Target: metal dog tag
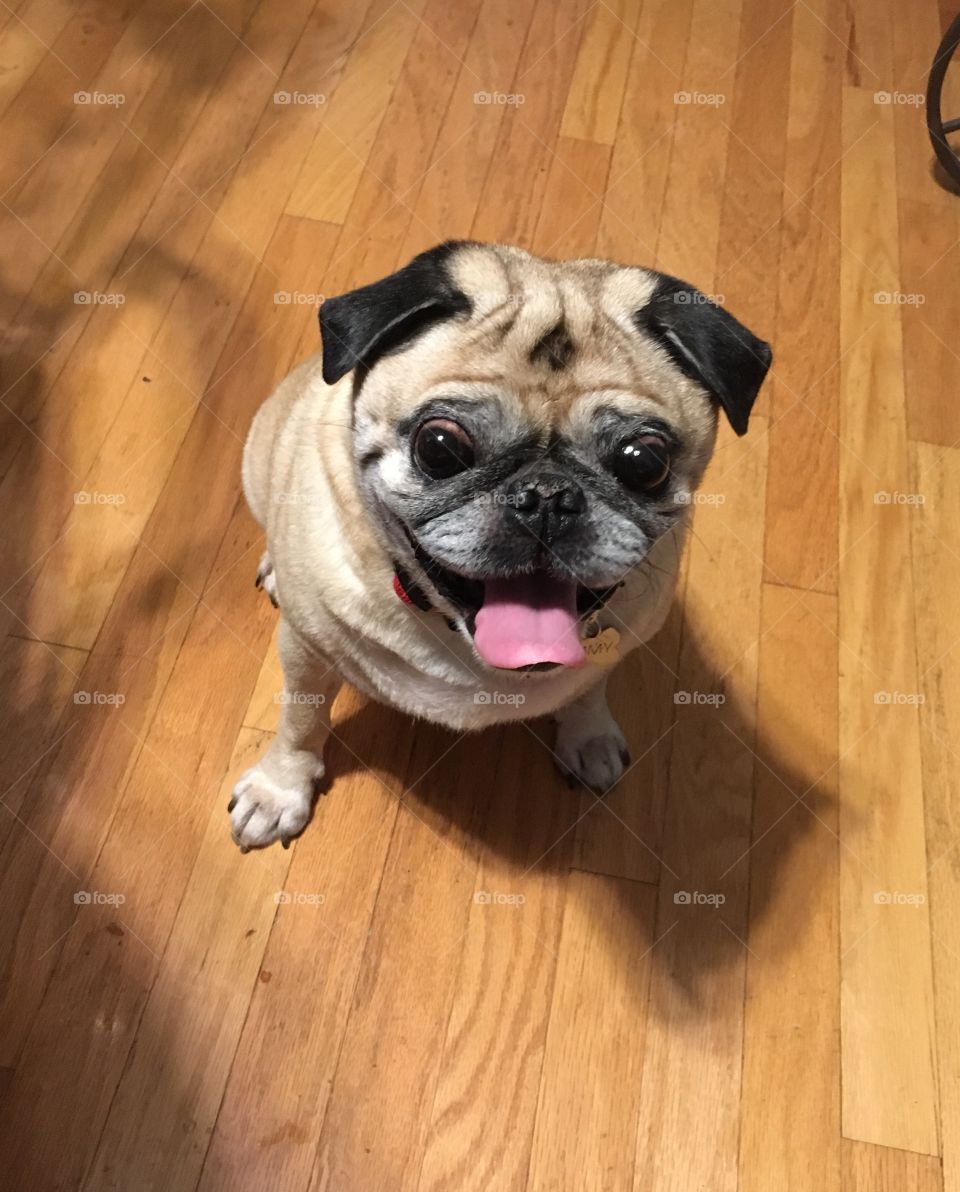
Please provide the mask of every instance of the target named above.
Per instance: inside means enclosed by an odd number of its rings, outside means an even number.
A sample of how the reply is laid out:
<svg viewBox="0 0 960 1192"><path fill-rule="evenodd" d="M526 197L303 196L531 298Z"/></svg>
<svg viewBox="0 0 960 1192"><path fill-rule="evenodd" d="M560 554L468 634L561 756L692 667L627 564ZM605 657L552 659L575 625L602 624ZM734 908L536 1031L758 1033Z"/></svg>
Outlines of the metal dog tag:
<svg viewBox="0 0 960 1192"><path fill-rule="evenodd" d="M585 635L581 641L589 662L602 668L610 668L619 661L619 652L620 632L611 626L601 630L597 620L593 619L587 623Z"/></svg>

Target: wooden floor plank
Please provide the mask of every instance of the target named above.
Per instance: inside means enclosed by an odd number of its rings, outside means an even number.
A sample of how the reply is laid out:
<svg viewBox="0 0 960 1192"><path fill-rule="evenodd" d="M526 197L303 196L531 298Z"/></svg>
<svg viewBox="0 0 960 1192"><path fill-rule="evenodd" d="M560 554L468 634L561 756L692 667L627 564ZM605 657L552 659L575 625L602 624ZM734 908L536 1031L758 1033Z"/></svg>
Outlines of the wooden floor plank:
<svg viewBox="0 0 960 1192"><path fill-rule="evenodd" d="M611 259L652 267L656 266L656 246L676 126L686 107L677 103L690 36L693 0L650 0L641 7L637 26L636 43L628 72L599 228L598 253Z"/></svg>
<svg viewBox="0 0 960 1192"><path fill-rule="evenodd" d="M843 1139L843 1192L940 1192L945 1187L938 1160L934 1157L861 1142Z"/></svg>
<svg viewBox="0 0 960 1192"><path fill-rule="evenodd" d="M74 93L88 89L140 6L137 0L126 0L118 5L106 0L97 0L82 11L73 10L70 19L48 46L36 67L26 78L0 120L0 133L5 149L0 176L0 190L5 191L21 179L35 164L38 158L63 132L75 115Z"/></svg>
<svg viewBox="0 0 960 1192"><path fill-rule="evenodd" d="M575 874L569 882L543 1067L528 1189L584 1188L632 1189L646 1004L654 946L655 889L644 884L588 874ZM623 944L630 959L625 965Z"/></svg>
<svg viewBox="0 0 960 1192"><path fill-rule="evenodd" d="M165 45L165 52L194 58L192 73L182 73L186 62L171 61L171 69L164 72L162 55L142 55L143 40L162 38L170 26L167 14L154 9L146 22L138 21L128 27L87 94L104 102L75 103L70 129L20 182L9 190L4 200L16 215L9 234L11 252L19 262L18 285L21 300L54 252L64 258L59 241L127 133L128 126L145 139L160 159L189 134L197 114L209 99L208 87L216 94L221 72L238 43L225 24L209 30L210 14L199 7L187 16ZM67 259L79 277L73 289L95 290L96 280L86 275L86 267L100 256L88 241L79 259ZM166 91L167 126L150 130L150 110L163 86L178 88ZM123 244L124 222L114 231L111 221L101 221L97 240ZM236 2L224 10L224 19L243 23L248 2ZM169 114L174 95L178 97L178 119L172 129ZM105 193L101 187L98 197L102 216ZM157 87L157 75L163 73L168 77ZM197 78L205 80L207 87L197 87Z"/></svg>
<svg viewBox="0 0 960 1192"><path fill-rule="evenodd" d="M635 47L634 34L642 5L635 0L617 0L610 4L597 4L586 19L577 59L574 65L560 129L561 137L609 145L616 139L625 80Z"/></svg>
<svg viewBox="0 0 960 1192"><path fill-rule="evenodd" d="M385 859L396 822L399 795L412 741L402 716L368 708L355 694L346 691L334 708L334 734L325 758L336 785L319 801L311 827L296 844L284 891L291 899L279 908L243 1027L199 1187L204 1192L217 1192L226 1187L252 1190L271 1186L304 1189L308 1186L346 1023L354 1002L357 978ZM365 738L375 724L379 743L374 757ZM262 1089L262 1096L250 1098L252 1086ZM372 770L357 759L360 749Z"/></svg>
<svg viewBox="0 0 960 1192"><path fill-rule="evenodd" d="M955 276L960 235L956 197L937 177L931 145L925 133L925 80L940 36L938 7L930 0L913 9L913 20L892 22L894 89L900 101L893 107L901 257L902 325L908 430L911 437L950 446L960 441L960 424L954 404L944 400L957 366L956 345L948 317L950 276ZM957 96L952 70L943 95L944 119L949 118Z"/></svg>
<svg viewBox="0 0 960 1192"><path fill-rule="evenodd" d="M600 214L600 204L609 168L610 152L607 147L589 141L575 140L561 136L557 140L551 159L548 184L550 198L545 204L534 235L532 250L548 257L592 256Z"/></svg>
<svg viewBox="0 0 960 1192"><path fill-rule="evenodd" d="M920 710L920 744L922 760L930 907L930 943L933 957L937 1063L940 1103L940 1140L945 1188L951 1189L960 1183L960 939L956 911L960 890L957 847L960 840L960 758L957 744L960 673L957 663L960 635L956 596L960 579L960 534L953 514L960 491L960 451L919 444L913 450L912 482L925 499L921 516L912 520L912 552L917 584L917 649L923 705Z"/></svg>
<svg viewBox="0 0 960 1192"><path fill-rule="evenodd" d="M403 67L388 104L367 161L367 168L359 180L327 278L327 290L334 295L388 274L402 263L398 254L413 220L417 193L429 169L436 141L445 119L454 89L463 86L462 64L477 18L480 0L452 7L439 0L429 0L416 12L418 20ZM426 228L431 246L444 240L444 229Z"/></svg>
<svg viewBox="0 0 960 1192"><path fill-rule="evenodd" d="M372 1186L402 1189L417 1187L438 1079L444 1032L454 992L455 957L461 952L477 875L477 847L471 828L480 801L490 787L491 742L475 735L462 738L428 730L417 735L404 785L415 785L417 797L401 808L383 873L319 1141L311 1188ZM430 885L418 880L427 871L433 876ZM432 974L428 986L422 980L424 972Z"/></svg>
<svg viewBox="0 0 960 1192"><path fill-rule="evenodd" d="M0 747L0 761L5 778L0 796L4 811L0 820L0 845L15 831L17 818L23 806L26 790L49 749L65 728L61 727L71 709L74 688L86 660L84 651L8 636L0 641L0 710L5 727Z"/></svg>
<svg viewBox="0 0 960 1192"><path fill-rule="evenodd" d="M291 855L282 849L242 856L224 829L225 806L238 771L249 767L270 741L268 735L244 728L239 735L227 774L215 800L210 801L210 819L157 975L140 1020L133 1052L113 1099L85 1187L188 1188L196 1185L241 1029L277 909L277 894L284 891Z"/></svg>
<svg viewBox="0 0 960 1192"><path fill-rule="evenodd" d="M836 598L766 584L763 593L756 727L761 740L778 741L779 769L758 766L750 853L739 862L750 869L750 909L744 1026L740 1192L762 1192L773 1188L796 1192L815 1187L830 1192L840 1189L840 1080L838 916L837 695ZM787 786L783 773L799 776L800 786Z"/></svg>
<svg viewBox="0 0 960 1192"><path fill-rule="evenodd" d="M181 67L163 76L134 117L133 129L113 156L87 204L83 204L65 234L74 270L93 279L90 288L131 297L130 303L99 305L87 324L71 312L91 309L72 303L76 282L65 283L64 270L53 257L22 315L29 325L34 319L56 339L61 356L51 355L3 400L12 405L19 434L3 440L12 451L20 447L3 481L5 493L45 493L44 515L26 536L19 521L0 519L8 584L14 582L69 526L68 520L96 508L93 521L106 513L116 523L117 505L75 507L106 436L114 428L122 459L132 463L193 400L182 388L171 392L167 403L159 390L149 418L143 418L144 385L155 380L143 366L145 344L154 336L182 279L186 262L166 255L179 252L191 257L214 214L192 200L179 178L161 185L165 170L160 157L177 154L203 102L183 103L184 129L171 126L168 108L186 88L193 70L229 57L236 39L209 44L188 28L196 47L187 42ZM228 172L247 142L241 129L218 128L225 156L204 151L204 142L214 127L212 120L176 162L193 184L209 189L223 170ZM40 570L33 570L12 598L18 615L29 625L30 588L40 579ZM90 478L110 500L125 497L114 475L127 467L107 467L108 474ZM70 641L71 626L49 622L31 631L45 639ZM135 431L114 424L126 394L136 410ZM203 277L195 274L193 286L213 316L223 322ZM103 207L112 208L122 187L130 200L118 221L103 221ZM75 546L75 534L45 564L55 570ZM125 237L136 237L139 223L149 208L142 230L153 237L130 251ZM154 254L148 251L172 224L177 234ZM90 586L102 594L110 587L107 567ZM28 432L18 420L25 415L36 420ZM123 546L114 557L113 571L122 566ZM83 410L84 434L77 433L78 410ZM134 278L128 270L139 259L142 268ZM83 395L94 392L99 400L83 402ZM234 71L227 81L238 82L243 72ZM270 82L262 64L255 69ZM167 449L177 440L163 439Z"/></svg>
<svg viewBox="0 0 960 1192"><path fill-rule="evenodd" d="M670 167L657 243L657 268L676 276L698 280L701 288L715 292L726 165L730 137L725 109L734 96L734 80L727 79L722 90L718 81L727 65L736 58L743 0L723 0L709 5L705 0L694 0L691 18L691 34L683 71L674 93L674 101L680 111L674 133Z"/></svg>
<svg viewBox="0 0 960 1192"><path fill-rule="evenodd" d="M99 854L108 835L127 780L153 718L182 639L182 633L148 659L92 653L79 675L76 690L107 697L70 706L56 731L63 734L46 764L32 774L19 811L20 821L11 830L0 862L0 892L10 913L2 919L2 979L0 983L0 1052L4 1063L14 1063L22 1053L45 990L65 944L81 921L75 895L91 888L91 877Z"/></svg>
<svg viewBox="0 0 960 1192"><path fill-rule="evenodd" d="M6 6L0 18L2 25L0 32L0 115L23 87L46 53L50 44L56 40L73 14L73 7L64 0L53 4L48 0L33 0L33 3L16 3Z"/></svg>
<svg viewBox="0 0 960 1192"><path fill-rule="evenodd" d="M19 348L25 370L48 348L41 365L3 395L20 416L32 418L47 399L69 356L77 385L108 387L95 413L113 409L107 397L118 390L122 396L130 382L125 367L135 368L143 352L137 338L121 332L115 308L74 305L77 281L60 262L65 261L83 281L86 290L124 294L123 318L142 340L151 340L180 280L185 262L192 257L226 190L235 165L256 138L269 136L270 123L265 119L253 133L258 115L269 102L268 114L281 115L271 98L276 85L300 86L306 73L285 73L277 80L310 9L310 0L296 0L280 22L266 3L254 16L240 43L219 26L231 54L211 96L196 87L196 78L210 76L223 50L184 21L167 36L174 67L164 72L138 108L122 115L132 130L121 141L84 204L68 206L70 223L20 315L27 325L44 329ZM326 86L336 86L335 56L352 33L353 22L341 18L329 24L313 19L305 40L315 61L330 61ZM41 423L36 432L66 458L72 443ZM126 82L140 66L133 54L142 56L139 39L132 38L131 64L118 73ZM107 339L115 369L106 375L97 349ZM13 419L12 428L20 434L2 450L1 463L22 437L23 428ZM203 107L192 129L189 117ZM135 352L137 361L127 367L125 359ZM126 199L118 208L114 200L118 192ZM179 121L170 121L171 107L178 112ZM109 222L102 219L104 209L113 211Z"/></svg>
<svg viewBox="0 0 960 1192"><path fill-rule="evenodd" d="M783 0L746 0L743 6L735 64L721 76L716 95L723 98L721 114L729 129L724 193L715 287L718 300L764 340L775 340L782 225L786 183L784 179L789 99L793 5ZM754 411L768 416L772 385L764 386Z"/></svg>
<svg viewBox="0 0 960 1192"><path fill-rule="evenodd" d="M17 235L32 243L34 223L43 232L39 270L32 268L36 243L25 256L15 240L13 246L24 263L16 284L3 289L4 312L29 331L14 344L9 385L5 385L0 470L7 472L15 452L31 461L41 442L80 473L85 466L73 458L79 451L87 462L98 441L99 425L109 426L113 414L111 374L104 380L103 357L91 351L111 340L111 359L117 358L117 373L123 378L122 354L125 346L117 334L120 312L130 321L161 317L169 301L169 286L179 280L181 270L170 265L178 250L191 257L194 247L186 238L196 219L179 228L175 222L194 202L186 187L204 181L194 156L203 146L187 141L208 96L191 83L199 76L216 79L237 43L222 26L217 37L205 37L199 9L165 39L174 63L165 71L162 62L142 63L138 28L121 45L106 94L124 94L131 107L95 109L92 117L78 117L69 134L49 148L12 202L25 202L26 225L17 223ZM103 400L93 404L91 415L102 420L86 437L63 433L61 423L76 399L54 405L52 418L36 419L70 359L79 384L99 384ZM172 225L180 235L151 260L139 296L127 268ZM208 188L244 148L242 142L225 161L207 153L203 159L213 169L199 193ZM146 216L145 233L155 235L123 261ZM47 195L63 195L67 201L51 204L46 222L38 222L31 209L47 210ZM73 357L71 352L92 324L87 356ZM123 296L107 302L76 302L77 293ZM78 170L72 156L82 159L81 177L71 190L66 184ZM83 179L96 167L93 184L84 194ZM141 30L146 37L160 36L165 26ZM98 136L91 143L89 118ZM220 129L224 147L232 140ZM172 106L180 119L170 121Z"/></svg>
<svg viewBox="0 0 960 1192"><path fill-rule="evenodd" d="M578 801L559 783L548 751L527 729L515 727L506 733L500 758L513 758L512 764L501 764L491 773L490 794L479 811L477 833L482 849L460 949L455 992L442 1046L442 1057L430 1119L430 1134L417 1185L422 1190L484 1189L493 1186L523 1188L528 1170L567 885L571 826L579 813Z"/></svg>
<svg viewBox="0 0 960 1192"><path fill-rule="evenodd" d="M286 213L342 224L346 220L358 185L411 44L420 27L419 18L423 6L392 5L382 1L372 6L364 30L349 54L340 84L328 102L323 89L304 94L322 96L316 103L323 121L298 174L298 181L286 205ZM316 85L320 89L327 84L322 75Z"/></svg>
<svg viewBox="0 0 960 1192"><path fill-rule="evenodd" d="M513 83L508 93L515 101L505 104L499 137L483 189L480 205L473 226L473 237L483 240L504 241L526 247L532 242L540 216L553 146L559 130L572 70L583 33L584 24L591 7L587 0L560 0L555 5L541 2L536 5ZM517 185L517 177L523 177L524 185Z"/></svg>
<svg viewBox="0 0 960 1192"><path fill-rule="evenodd" d="M938 1154L937 1087L926 879L924 813L918 718L918 685L912 576L901 574L910 549L911 520L923 511L911 500L903 391L902 343L897 308L874 303L876 290L897 288L898 236L895 194L875 187L876 177L894 168L891 107L875 105L872 93L849 87L844 90L843 239L841 282L842 407L841 412L839 629L843 653L840 666L841 926L843 1129L845 1137L928 1154ZM895 574L902 579L878 594L876 577Z"/></svg>
<svg viewBox="0 0 960 1192"><path fill-rule="evenodd" d="M486 0L481 4L474 30L439 133L429 171L422 178L413 205L414 218L409 223L402 259L407 259L444 238L469 238L482 196L485 180L496 153L502 123L512 118L518 104L499 101L518 94L513 90L516 71L536 5L535 0Z"/></svg>
<svg viewBox="0 0 960 1192"><path fill-rule="evenodd" d="M14 1181L24 1187L83 1181L122 1074L210 815L210 803L219 790L272 627L271 608L251 586L242 602L222 585L192 620L172 675L128 777L106 840L89 874L87 890L105 895L108 901L80 906L34 1021L10 1094L10 1110L0 1125L0 1145ZM205 696L197 692L197 668L230 677L229 690L208 688ZM242 521L249 541L260 537L246 514ZM148 799L137 798L139 791L150 791Z"/></svg>
<svg viewBox="0 0 960 1192"><path fill-rule="evenodd" d="M899 304L904 350L905 396L909 437L950 447L960 441L960 419L955 405L947 397L958 366L957 344L949 315L951 304L951 285L960 261L960 230L955 197L946 192L938 198L919 200L901 196L899 204L900 244L902 260L900 288L895 292Z"/></svg>
<svg viewBox="0 0 960 1192"><path fill-rule="evenodd" d="M791 65L784 163L783 209L780 215L780 253L774 372L768 400L771 413L768 513L765 550L767 580L828 592L836 592L839 398L840 180L843 148L839 118L844 48L828 25L835 8L826 0L796 6L791 13Z"/></svg>

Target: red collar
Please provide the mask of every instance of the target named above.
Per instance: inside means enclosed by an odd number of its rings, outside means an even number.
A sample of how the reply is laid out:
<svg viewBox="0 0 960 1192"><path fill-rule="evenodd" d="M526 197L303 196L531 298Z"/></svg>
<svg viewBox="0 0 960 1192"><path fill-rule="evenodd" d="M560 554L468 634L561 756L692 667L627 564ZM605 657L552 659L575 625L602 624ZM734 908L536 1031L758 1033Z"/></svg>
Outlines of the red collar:
<svg viewBox="0 0 960 1192"><path fill-rule="evenodd" d="M393 580L393 589L398 598L408 606L415 607L423 611L430 611L433 607L430 601L420 588L416 585L399 565L395 565Z"/></svg>

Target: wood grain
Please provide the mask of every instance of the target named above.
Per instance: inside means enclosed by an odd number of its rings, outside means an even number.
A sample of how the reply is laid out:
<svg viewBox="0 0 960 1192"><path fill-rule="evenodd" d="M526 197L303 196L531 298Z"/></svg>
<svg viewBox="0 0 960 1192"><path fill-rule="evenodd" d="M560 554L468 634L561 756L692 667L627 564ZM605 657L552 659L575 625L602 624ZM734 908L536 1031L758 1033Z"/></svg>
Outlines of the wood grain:
<svg viewBox="0 0 960 1192"><path fill-rule="evenodd" d="M838 475L841 444L838 434L840 379L839 295L841 254L840 191L843 148L839 119L844 51L828 22L835 10L819 0L792 10L790 88L784 159L783 209L780 215L780 261L776 327L777 357L768 402L773 416L770 429L769 508L766 531L765 572L767 580L828 592L836 592Z"/></svg>
<svg viewBox="0 0 960 1192"><path fill-rule="evenodd" d="M902 346L896 307L875 303L876 292L895 288L898 263L897 212L893 194L875 188L877 174L893 168L893 122L890 107L878 107L868 92L846 87L843 100L846 159L842 191L845 252L841 268L842 405L841 410L839 636L841 640L840 703L841 975L843 1070L843 1132L846 1137L929 1154L938 1154L937 1094L918 701L913 584L909 573L878 600L876 577L899 569L910 548L911 520L923 508L912 503L904 410Z"/></svg>
<svg viewBox="0 0 960 1192"><path fill-rule="evenodd" d="M543 1190L576 1186L611 1189L631 1188L642 1058L633 1041L643 1038L654 938L655 890L645 884L586 874L576 874L569 883L540 1088L540 1095L527 1188ZM610 948L610 940L628 940L628 962Z"/></svg>
<svg viewBox="0 0 960 1192"><path fill-rule="evenodd" d="M745 1109L741 1131L739 1163L741 1192L778 1188L795 1192L814 1187L837 1188L840 1174L840 1082L839 959L836 949L839 848L836 763L837 713L836 673L838 652L836 598L765 584L761 620L762 645L757 698L757 724L760 740L778 740L780 766L758 765L750 852L739 863L750 870L750 909L745 1006L742 1098Z"/></svg>
<svg viewBox="0 0 960 1192"><path fill-rule="evenodd" d="M842 1144L843 1154L843 1192L938 1192L945 1187L939 1163L935 1157L844 1139Z"/></svg>
<svg viewBox="0 0 960 1192"><path fill-rule="evenodd" d="M960 538L952 511L960 492L957 450L940 448L920 443L914 447L911 473L917 490L924 495L923 516L912 520L911 533L917 580L917 655L923 704L920 711L920 746L922 759L930 905L930 942L933 960L938 1083L940 1102L940 1141L945 1189L954 1187L960 1179L960 1041L957 1010L960 1005L960 934L954 912L960 878L957 853L960 764L957 747L958 645L960 634L955 596L960 578Z"/></svg>
<svg viewBox="0 0 960 1192"><path fill-rule="evenodd" d="M552 781L553 760L537 738L522 727L507 731L490 782L489 795L478 808L476 831L481 849L462 942L455 950L459 960L456 988L447 1023L431 1117L431 1127L417 1187L431 1190L522 1186L528 1171L564 908L571 841L570 828L579 813L576 797L556 798Z"/></svg>

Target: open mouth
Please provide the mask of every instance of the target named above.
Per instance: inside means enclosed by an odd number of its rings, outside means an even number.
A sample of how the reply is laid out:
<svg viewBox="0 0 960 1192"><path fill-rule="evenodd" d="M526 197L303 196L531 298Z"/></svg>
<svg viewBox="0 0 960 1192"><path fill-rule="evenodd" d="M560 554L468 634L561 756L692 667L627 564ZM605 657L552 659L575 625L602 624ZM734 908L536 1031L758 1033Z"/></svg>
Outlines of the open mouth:
<svg viewBox="0 0 960 1192"><path fill-rule="evenodd" d="M434 559L410 536L411 543L419 563L438 592L460 610L473 637L476 650L489 666L505 669L543 669L559 666L575 667L584 664L586 657L580 634L580 620L601 608L620 584L604 588L592 588L580 583L570 575L563 576L544 568L520 575L468 578L443 566Z"/></svg>

